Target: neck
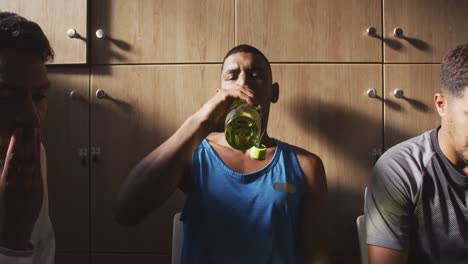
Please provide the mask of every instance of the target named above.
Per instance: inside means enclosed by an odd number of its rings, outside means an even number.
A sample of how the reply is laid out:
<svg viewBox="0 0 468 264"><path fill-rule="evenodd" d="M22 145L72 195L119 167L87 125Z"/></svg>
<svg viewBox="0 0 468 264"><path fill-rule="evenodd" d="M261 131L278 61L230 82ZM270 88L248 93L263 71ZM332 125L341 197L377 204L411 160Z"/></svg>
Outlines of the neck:
<svg viewBox="0 0 468 264"><path fill-rule="evenodd" d="M457 171L466 176L468 176L468 165L467 161L461 158L457 151L452 142L451 137L447 130L442 126L439 130L438 133L438 139L440 148L445 157L447 158Z"/></svg>
<svg viewBox="0 0 468 264"><path fill-rule="evenodd" d="M224 135L224 133L220 132L212 134L215 143L224 147L228 148L232 150L243 152L246 155L248 155L249 151L248 149L244 151L238 150L233 149L228 143ZM268 134L266 130L265 133L262 138L261 140L261 144L265 145L266 148L275 147L276 143Z"/></svg>
<svg viewBox="0 0 468 264"><path fill-rule="evenodd" d="M276 144L272 138L268 135L267 131L265 131L265 133L262 138L261 143L262 144L266 146L267 148L275 146Z"/></svg>

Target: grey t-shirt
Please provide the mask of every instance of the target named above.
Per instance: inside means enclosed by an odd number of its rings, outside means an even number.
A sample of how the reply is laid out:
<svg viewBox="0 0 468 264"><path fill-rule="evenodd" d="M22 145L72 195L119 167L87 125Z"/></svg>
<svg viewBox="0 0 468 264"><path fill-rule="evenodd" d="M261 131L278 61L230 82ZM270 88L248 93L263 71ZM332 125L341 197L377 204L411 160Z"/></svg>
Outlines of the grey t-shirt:
<svg viewBox="0 0 468 264"><path fill-rule="evenodd" d="M367 244L399 250L409 247L409 263L468 263L468 177L461 174L455 169L443 154L439 146L437 135L437 128L396 145L383 154L376 164L367 191L364 210L366 216Z"/></svg>

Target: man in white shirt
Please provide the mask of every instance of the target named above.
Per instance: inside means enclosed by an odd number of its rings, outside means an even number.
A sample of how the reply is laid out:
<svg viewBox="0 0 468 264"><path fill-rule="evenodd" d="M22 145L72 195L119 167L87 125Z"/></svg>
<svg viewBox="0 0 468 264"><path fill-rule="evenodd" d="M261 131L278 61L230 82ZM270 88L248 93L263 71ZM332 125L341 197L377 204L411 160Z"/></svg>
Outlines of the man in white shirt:
<svg viewBox="0 0 468 264"><path fill-rule="evenodd" d="M54 262L55 246L54 235L48 212L48 203L46 175L46 161L45 152L41 142L40 125L47 111L47 101L44 94L50 85L44 63L53 58L53 52L45 35L37 24L15 14L0 11L0 173L0 264L50 264Z"/></svg>

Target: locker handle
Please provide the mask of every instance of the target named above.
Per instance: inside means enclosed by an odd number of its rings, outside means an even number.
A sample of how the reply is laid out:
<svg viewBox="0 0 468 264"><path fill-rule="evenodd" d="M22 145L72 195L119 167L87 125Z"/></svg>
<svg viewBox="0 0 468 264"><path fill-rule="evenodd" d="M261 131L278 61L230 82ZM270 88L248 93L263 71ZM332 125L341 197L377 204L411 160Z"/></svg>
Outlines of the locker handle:
<svg viewBox="0 0 468 264"><path fill-rule="evenodd" d="M98 89L95 94L96 94L96 98L102 100L100 99L104 99L109 98L109 97L105 91L101 89Z"/></svg>
<svg viewBox="0 0 468 264"><path fill-rule="evenodd" d="M403 38L403 33L404 35L403 29L402 29L399 27L395 27L393 31L393 35L398 38Z"/></svg>
<svg viewBox="0 0 468 264"><path fill-rule="evenodd" d="M375 27L371 26L369 27L368 27L366 31L368 36L369 36L373 37L377 35L377 31Z"/></svg>
<svg viewBox="0 0 468 264"><path fill-rule="evenodd" d="M398 88L394 90L393 95L397 98L402 99L400 98L404 98L404 93L403 89L399 88Z"/></svg>
<svg viewBox="0 0 468 264"><path fill-rule="evenodd" d="M377 93L376 89L372 88L367 90L367 94L369 98L375 98L377 97Z"/></svg>
<svg viewBox="0 0 468 264"><path fill-rule="evenodd" d="M67 34L69 38L76 38L78 35L77 31L73 28L69 28L67 31Z"/></svg>
<svg viewBox="0 0 468 264"><path fill-rule="evenodd" d="M95 33L95 34L98 39L102 39L105 38L106 34L105 36L105 33L103 29L98 29Z"/></svg>

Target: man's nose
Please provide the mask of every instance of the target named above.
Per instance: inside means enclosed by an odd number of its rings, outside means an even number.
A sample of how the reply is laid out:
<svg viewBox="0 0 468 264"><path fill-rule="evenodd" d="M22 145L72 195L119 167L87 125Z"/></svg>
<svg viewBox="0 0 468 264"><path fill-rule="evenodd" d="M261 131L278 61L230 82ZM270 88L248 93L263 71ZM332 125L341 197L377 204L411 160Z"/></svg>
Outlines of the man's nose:
<svg viewBox="0 0 468 264"><path fill-rule="evenodd" d="M16 117L16 126L20 128L36 128L40 127L40 121L37 109L30 93L28 93L24 101L20 107L20 108Z"/></svg>
<svg viewBox="0 0 468 264"><path fill-rule="evenodd" d="M238 77L237 82L240 85L248 85L248 79L246 74L244 73L246 72L241 72Z"/></svg>

